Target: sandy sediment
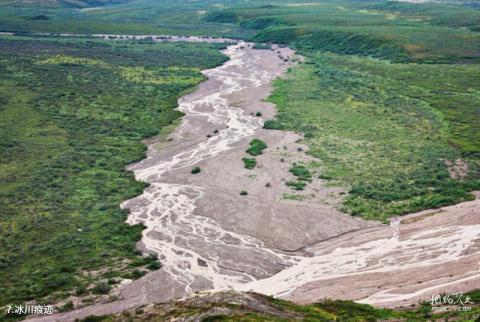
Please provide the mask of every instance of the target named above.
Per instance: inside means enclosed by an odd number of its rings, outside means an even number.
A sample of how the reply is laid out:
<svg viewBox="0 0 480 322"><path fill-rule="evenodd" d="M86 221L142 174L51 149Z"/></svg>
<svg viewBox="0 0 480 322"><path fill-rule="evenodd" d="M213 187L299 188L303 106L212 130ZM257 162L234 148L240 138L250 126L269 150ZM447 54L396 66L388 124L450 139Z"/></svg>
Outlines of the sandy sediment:
<svg viewBox="0 0 480 322"><path fill-rule="evenodd" d="M443 293L451 294L480 288L480 198L476 200L434 210L430 210L406 216L393 221L391 227L376 227L346 234L312 246L310 250L316 254L268 279L249 285L249 289L279 296L301 303L313 302L326 298L349 299L378 306L395 307L411 305Z"/></svg>

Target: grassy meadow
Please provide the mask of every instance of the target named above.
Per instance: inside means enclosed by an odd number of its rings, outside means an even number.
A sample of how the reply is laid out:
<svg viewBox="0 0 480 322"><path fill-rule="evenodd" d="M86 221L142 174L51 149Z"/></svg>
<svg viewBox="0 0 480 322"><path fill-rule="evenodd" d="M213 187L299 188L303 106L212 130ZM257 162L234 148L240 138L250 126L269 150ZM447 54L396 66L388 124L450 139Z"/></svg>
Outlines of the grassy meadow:
<svg viewBox="0 0 480 322"><path fill-rule="evenodd" d="M21 303L46 296L64 297L75 287L78 294L88 293L88 288L97 281L108 277L113 284L116 277L135 278L156 267L154 258L142 258L135 251L135 245L141 235L142 226L131 227L125 224L126 214L119 206L122 201L140 194L146 185L134 180L133 175L125 170L126 165L144 157L145 147L140 140L154 135L180 117L181 113L174 110L177 98L193 88L204 78L200 70L221 64L225 59L218 49L223 45L156 43L141 42L119 43L76 39L18 38L0 37L0 201L0 305L8 303Z"/></svg>
<svg viewBox="0 0 480 322"><path fill-rule="evenodd" d="M318 54L309 58L308 63L291 71L286 79L278 80L275 84L276 89L270 100L278 105L279 112L275 121L267 123L267 127L293 130L303 132L311 154L321 160L322 169L320 177L349 188L349 193L344 202L344 210L370 219L385 219L390 216L454 203L472 198L467 191L480 188L478 160L478 124L473 117L478 106L474 104L477 93L462 92L444 93L453 100L466 100L471 95L470 116L464 114L468 109L449 111L449 104L431 93L444 86L442 81L432 80L428 83L424 74L418 74L418 65L396 64L366 58L341 56L334 54ZM469 174L463 181L450 178L445 160L456 160L460 158L469 162ZM472 75L480 76L479 70L469 69ZM403 72L391 73L394 68L401 68ZM445 66L445 74L449 73L452 66ZM427 65L425 73L433 69L431 65ZM459 75L464 66L459 66ZM442 113L442 108L451 113Z"/></svg>

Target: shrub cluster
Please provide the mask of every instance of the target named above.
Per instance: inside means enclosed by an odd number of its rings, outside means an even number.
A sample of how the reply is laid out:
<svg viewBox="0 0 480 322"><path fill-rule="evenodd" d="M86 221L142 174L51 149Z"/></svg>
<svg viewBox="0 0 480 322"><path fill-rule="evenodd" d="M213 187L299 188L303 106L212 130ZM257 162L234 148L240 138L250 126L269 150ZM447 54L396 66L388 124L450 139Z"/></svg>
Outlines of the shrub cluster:
<svg viewBox="0 0 480 322"><path fill-rule="evenodd" d="M267 146L265 142L259 139L254 139L250 142L250 146L246 151L247 153L253 156L257 156L263 153L263 150L267 148Z"/></svg>

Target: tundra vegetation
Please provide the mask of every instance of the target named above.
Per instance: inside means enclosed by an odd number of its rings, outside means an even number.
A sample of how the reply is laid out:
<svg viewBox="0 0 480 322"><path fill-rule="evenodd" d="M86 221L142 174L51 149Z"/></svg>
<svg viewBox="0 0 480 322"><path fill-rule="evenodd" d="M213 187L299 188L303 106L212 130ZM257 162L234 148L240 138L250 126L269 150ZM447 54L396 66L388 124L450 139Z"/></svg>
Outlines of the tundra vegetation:
<svg viewBox="0 0 480 322"><path fill-rule="evenodd" d="M303 133L308 152L319 160L318 170L308 167L309 174L320 172L320 177L347 190L342 209L352 214L372 219L386 219L391 216L455 203L473 198L469 192L480 188L480 13L471 2L465 5L429 3L418 4L384 1L348 1L230 0L204 1L110 0L46 1L10 0L0 2L0 31L16 32L16 37L0 35L0 305L50 297L49 301L68 296L74 288L77 294L91 293L106 280L119 277L136 278L160 266L156 258L138 256L134 251L135 242L140 238L142 227L124 225L126 215L119 207L120 202L139 194L145 186L124 170L125 165L144 157L143 138L154 135L182 115L174 109L178 97L203 80L199 70L221 64L225 58L218 51L221 45L138 42L104 42L88 38L90 33L134 34L175 34L237 37L254 41L258 49L271 50L270 43L289 45L305 58L274 84L275 90L269 100L278 106L277 118L265 122L264 128L292 130ZM330 313L341 321L347 312L360 312L363 320L394 319L399 314L353 304L336 302L334 312L318 305L290 308L304 315ZM300 190L313 178L300 167L291 171L297 178L290 186ZM57 33L64 32L86 34L84 38L59 39L48 35L32 37L33 32ZM264 142L253 142L249 149L254 156L262 153ZM427 319L414 312L408 319Z"/></svg>
<svg viewBox="0 0 480 322"><path fill-rule="evenodd" d="M141 238L141 225L130 226L125 223L126 213L118 207L122 201L140 195L146 184L135 181L132 174L124 169L126 165L145 157L145 147L140 140L154 135L183 115L175 110L177 98L193 88L205 77L198 71L221 64L226 59L219 50L224 46L215 44L129 43L104 42L95 40L17 37L1 36L0 41L0 245L0 305L18 303L49 296L48 303L72 293L75 287L81 294L89 293L104 294L110 287L104 279L138 278L150 270L159 268L160 264L155 257L143 257L136 253L135 244Z"/></svg>

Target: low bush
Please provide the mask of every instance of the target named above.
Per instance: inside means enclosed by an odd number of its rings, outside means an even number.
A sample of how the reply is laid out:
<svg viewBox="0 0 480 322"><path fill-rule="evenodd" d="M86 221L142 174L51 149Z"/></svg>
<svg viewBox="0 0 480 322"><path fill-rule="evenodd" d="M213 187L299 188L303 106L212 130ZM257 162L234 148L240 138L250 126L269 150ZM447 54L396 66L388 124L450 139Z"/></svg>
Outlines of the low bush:
<svg viewBox="0 0 480 322"><path fill-rule="evenodd" d="M244 157L246 158L242 158L242 160L244 163L244 167L251 170L251 169L255 168L255 167L257 163L255 158L250 158Z"/></svg>
<svg viewBox="0 0 480 322"><path fill-rule="evenodd" d="M111 289L110 285L109 285L105 282L101 282L97 284L96 284L92 291L95 294L108 294Z"/></svg>
<svg viewBox="0 0 480 322"><path fill-rule="evenodd" d="M157 270L161 268L162 267L160 263L161 262L155 261L150 263L146 266L147 269L152 270Z"/></svg>
<svg viewBox="0 0 480 322"><path fill-rule="evenodd" d="M267 148L267 146L265 142L259 139L254 139L250 142L250 146L246 151L247 153L253 156L257 156L263 153L263 150Z"/></svg>
<svg viewBox="0 0 480 322"><path fill-rule="evenodd" d="M312 177L311 173L310 172L305 166L301 165L295 165L289 169L290 172L297 177L297 180L310 182Z"/></svg>
<svg viewBox="0 0 480 322"><path fill-rule="evenodd" d="M303 190L305 188L306 184L304 181L287 181L286 184L288 186L295 190Z"/></svg>
<svg viewBox="0 0 480 322"><path fill-rule="evenodd" d="M70 311L74 309L74 305L72 301L69 301L67 302L59 308L57 309L61 312Z"/></svg>
<svg viewBox="0 0 480 322"><path fill-rule="evenodd" d="M201 172L201 168L197 166L193 168L192 167L191 173L194 174L199 174Z"/></svg>
<svg viewBox="0 0 480 322"><path fill-rule="evenodd" d="M279 130L283 129L283 126L278 120L274 119L272 120L268 120L264 122L263 128L266 129Z"/></svg>

